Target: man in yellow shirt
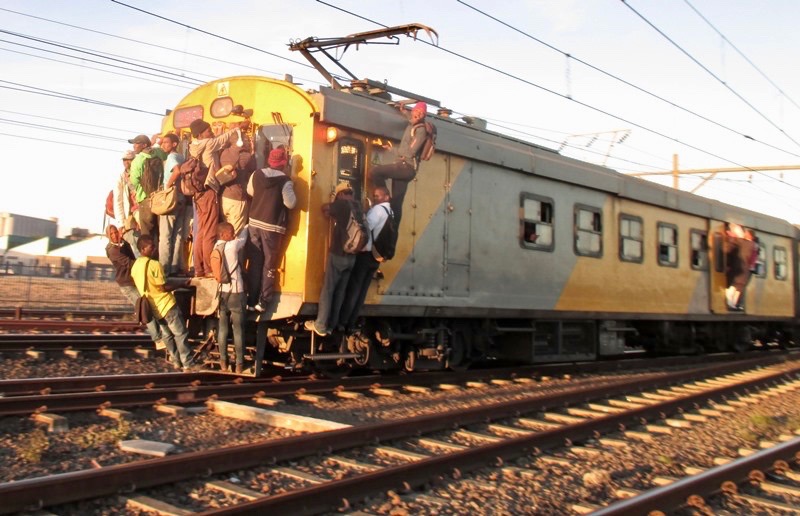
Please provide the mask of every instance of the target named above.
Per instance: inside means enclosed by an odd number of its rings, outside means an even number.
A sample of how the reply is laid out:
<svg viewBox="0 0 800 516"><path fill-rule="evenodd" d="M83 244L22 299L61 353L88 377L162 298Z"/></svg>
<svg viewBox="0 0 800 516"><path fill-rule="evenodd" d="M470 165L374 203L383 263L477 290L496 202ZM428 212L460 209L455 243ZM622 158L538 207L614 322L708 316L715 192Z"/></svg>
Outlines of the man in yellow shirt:
<svg viewBox="0 0 800 516"><path fill-rule="evenodd" d="M155 253L155 245L153 237L149 235L141 235L137 243L141 256L135 261L131 271L131 276L140 294L147 296L155 318L161 330L162 340L166 345L173 366L187 371L198 370L199 366L195 365L191 357L192 350L188 344L188 333L185 322L177 306L175 297L171 291L184 285L166 283L163 270L158 260L152 258Z"/></svg>

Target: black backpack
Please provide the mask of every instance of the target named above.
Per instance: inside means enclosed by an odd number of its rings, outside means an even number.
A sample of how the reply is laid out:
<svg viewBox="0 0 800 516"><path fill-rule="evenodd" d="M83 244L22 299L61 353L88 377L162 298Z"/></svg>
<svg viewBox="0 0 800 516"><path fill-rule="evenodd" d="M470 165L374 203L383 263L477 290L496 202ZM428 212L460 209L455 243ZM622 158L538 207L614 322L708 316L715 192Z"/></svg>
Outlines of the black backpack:
<svg viewBox="0 0 800 516"><path fill-rule="evenodd" d="M385 206L380 206L387 212L387 218L379 233L373 239L372 254L376 261L381 262L389 260L393 258L395 254L396 245L398 234L396 222L393 213Z"/></svg>
<svg viewBox="0 0 800 516"><path fill-rule="evenodd" d="M348 220L345 237L343 243L343 249L345 253L352 254L356 254L362 251L368 241L368 231L367 226L362 209L357 202L351 202L350 213Z"/></svg>
<svg viewBox="0 0 800 516"><path fill-rule="evenodd" d="M164 171L163 166L163 161L158 157L152 155L144 160L142 168L142 174L140 180L141 187L148 196L159 189L163 181L163 175Z"/></svg>

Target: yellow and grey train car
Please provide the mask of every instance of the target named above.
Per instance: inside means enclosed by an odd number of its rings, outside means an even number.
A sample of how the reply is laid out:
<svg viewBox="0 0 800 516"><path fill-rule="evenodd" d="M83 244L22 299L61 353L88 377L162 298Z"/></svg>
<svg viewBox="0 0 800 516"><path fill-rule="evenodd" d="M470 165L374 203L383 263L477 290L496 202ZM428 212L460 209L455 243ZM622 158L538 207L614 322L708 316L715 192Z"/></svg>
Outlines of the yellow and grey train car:
<svg viewBox="0 0 800 516"><path fill-rule="evenodd" d="M488 131L483 126L429 114L439 133L435 155L421 164L416 178L408 187L395 258L383 264L372 284L362 313L366 319L365 331L356 336L335 336L309 347L310 337L298 323L315 315L330 236L330 223L321 213L321 204L331 201L336 184L347 180L362 199L368 197L371 166L393 159L386 142L398 142L407 123L383 96L324 88L310 93L289 82L245 75L218 80L196 88L164 119L163 130L187 134L190 122L199 117L221 128L240 119L241 108L251 109L258 165L262 166L270 146L282 144L289 148L298 207L293 210L284 257L280 267L280 295L270 313L259 322L259 349L289 353L296 361L330 347L318 359L357 357L357 362L398 363L407 367L459 367L477 359L509 359L527 362L586 359L644 349L677 352L747 347L756 342L789 341L796 319L798 230L785 221L636 179L602 167L567 158L549 149ZM725 301L724 228L732 221L752 230L760 243L757 267L744 293L743 311L730 312Z"/></svg>

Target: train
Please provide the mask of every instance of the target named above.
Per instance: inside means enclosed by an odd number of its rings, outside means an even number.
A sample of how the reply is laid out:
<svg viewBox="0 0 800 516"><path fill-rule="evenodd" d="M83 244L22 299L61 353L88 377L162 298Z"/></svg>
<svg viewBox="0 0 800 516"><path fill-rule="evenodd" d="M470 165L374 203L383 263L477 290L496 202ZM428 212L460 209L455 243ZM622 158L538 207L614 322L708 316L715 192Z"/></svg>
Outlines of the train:
<svg viewBox="0 0 800 516"><path fill-rule="evenodd" d="M368 202L371 168L392 159L387 143L399 141L407 122L389 102L400 97L390 86L356 81L349 87L304 89L291 81L254 76L235 76L207 82L191 91L164 118L161 131L179 134L186 149L191 121L202 117L219 132L249 113L258 169L271 148L283 144L289 151L298 209L292 210L279 272L279 293L265 314L251 314L247 334L256 361L249 374L260 374L264 366L393 369L457 369L488 360L526 363L589 360L632 353L696 353L774 345L794 346L800 306L798 299L798 228L783 220L670 188L561 155L558 151L488 130L479 118L453 119L446 108L427 115L439 133L433 158L422 162L406 196L394 259L381 263L361 313L364 323L361 332L320 337L303 330L302 323L316 314L331 233L330 222L320 211L340 183L347 182L361 201ZM753 275L742 296L742 310L733 311L726 305L726 227L734 223L750 230L760 244ZM185 307L197 317L208 317L215 287L199 284ZM409 99L425 98L404 92Z"/></svg>

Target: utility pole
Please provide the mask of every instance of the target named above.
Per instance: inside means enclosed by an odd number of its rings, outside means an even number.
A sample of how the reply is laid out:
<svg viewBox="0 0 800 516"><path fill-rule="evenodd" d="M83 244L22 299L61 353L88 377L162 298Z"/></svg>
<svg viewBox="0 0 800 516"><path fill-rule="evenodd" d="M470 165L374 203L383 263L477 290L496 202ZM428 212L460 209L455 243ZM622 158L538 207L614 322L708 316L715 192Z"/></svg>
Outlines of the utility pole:
<svg viewBox="0 0 800 516"><path fill-rule="evenodd" d="M712 179L719 174L724 173L760 172L773 171L800 170L800 165L768 166L728 167L723 167L703 169L693 169L679 170L678 154L673 154L673 167L671 171L657 172L644 172L627 174L636 177L667 175L673 176L673 188L679 189L679 177L682 175L697 175L706 174L701 183L691 190L693 194Z"/></svg>

